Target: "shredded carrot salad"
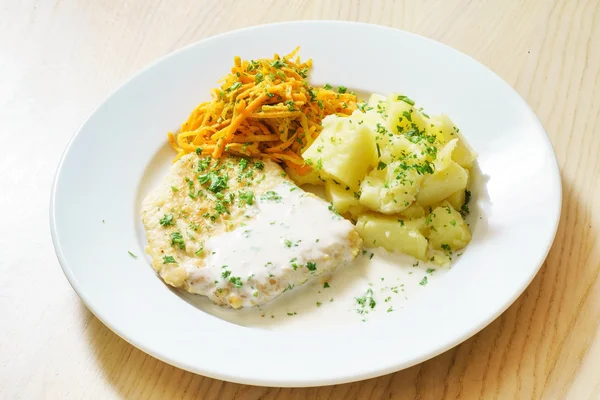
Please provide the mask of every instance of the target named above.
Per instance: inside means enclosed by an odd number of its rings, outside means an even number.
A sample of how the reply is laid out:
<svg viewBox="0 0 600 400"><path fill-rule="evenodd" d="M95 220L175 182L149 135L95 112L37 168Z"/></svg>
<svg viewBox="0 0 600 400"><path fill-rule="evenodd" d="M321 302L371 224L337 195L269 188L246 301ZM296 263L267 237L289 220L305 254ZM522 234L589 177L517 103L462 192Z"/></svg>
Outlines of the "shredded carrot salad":
<svg viewBox="0 0 600 400"><path fill-rule="evenodd" d="M178 134L168 133L169 142L178 153L176 160L191 151L220 158L224 152L245 156L268 157L293 169L300 174L306 174L311 170L301 156L302 151L310 145L322 130L321 122L324 117L331 114L349 115L357 108L357 96L341 86L336 90L328 84L323 87L313 87L306 81L313 61L301 62L296 50L282 58L276 53L272 59L242 60L236 55L231 73L221 80L221 89L211 89L212 100L198 105L181 128Z"/></svg>

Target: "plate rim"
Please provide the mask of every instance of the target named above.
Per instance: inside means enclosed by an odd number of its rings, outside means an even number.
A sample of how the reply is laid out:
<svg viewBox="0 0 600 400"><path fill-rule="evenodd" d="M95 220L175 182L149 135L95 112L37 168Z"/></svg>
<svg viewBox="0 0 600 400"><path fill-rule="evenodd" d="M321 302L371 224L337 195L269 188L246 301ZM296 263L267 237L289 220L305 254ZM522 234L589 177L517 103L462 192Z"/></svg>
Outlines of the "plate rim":
<svg viewBox="0 0 600 400"><path fill-rule="evenodd" d="M553 144L544 126L526 101L516 90L494 71L469 55L439 41L408 31L384 25L360 22L332 20L295 20L249 26L224 32L195 41L162 56L130 75L105 97L85 118L69 139L56 168L50 192L49 213L50 230L53 246L61 268L70 285L93 315L112 331L125 341L149 355L175 367L206 377L240 384L276 387L310 387L349 383L381 376L408 368L437 356L460 344L481 331L502 314L521 296L537 275L544 263L551 249L557 234L562 213L563 193L562 177ZM531 269L528 279L504 302L502 306L470 330L466 330L463 334L446 341L446 346L439 346L436 350L425 353L408 363L398 363L394 366L350 375L346 374L344 379L340 379L336 376L332 378L323 378L316 382L300 379L296 381L274 381L267 378L257 379L238 378L204 368L195 370L152 349L108 323L97 311L93 301L79 284L63 253L57 229L55 212L57 187L65 161L76 139L92 117L118 92L139 76L169 58L200 44L219 39L226 36L283 25L307 25L309 24L362 26L397 32L433 43L470 60L482 67L503 83L520 101L522 106L538 125L551 151L552 167L551 175L554 175L557 191L556 208L553 213L552 236L535 268Z"/></svg>

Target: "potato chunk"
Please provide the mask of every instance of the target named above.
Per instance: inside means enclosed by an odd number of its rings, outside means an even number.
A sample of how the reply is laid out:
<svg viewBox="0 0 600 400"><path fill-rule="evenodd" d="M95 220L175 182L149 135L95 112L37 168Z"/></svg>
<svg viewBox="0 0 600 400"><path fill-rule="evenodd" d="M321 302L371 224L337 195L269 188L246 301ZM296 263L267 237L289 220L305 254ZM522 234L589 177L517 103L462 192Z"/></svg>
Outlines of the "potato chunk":
<svg viewBox="0 0 600 400"><path fill-rule="evenodd" d="M377 156L375 143L369 130L361 125L350 122L350 118L342 118L335 116L329 116L323 120L324 129L319 136L303 154L303 158L317 171L323 171L332 178L352 188L356 188L369 169L375 165Z"/></svg>
<svg viewBox="0 0 600 400"><path fill-rule="evenodd" d="M426 225L430 230L428 237L430 246L434 249L441 249L447 251L455 251L463 248L471 241L471 234L467 225L459 212L456 211L448 202L444 202L440 207L436 207L431 213L426 220Z"/></svg>
<svg viewBox="0 0 600 400"><path fill-rule="evenodd" d="M413 169L403 170L401 167L401 162L394 162L388 165L384 163L380 163L377 168L370 173L361 184L360 204L372 210L387 214L399 213L409 207L415 200L421 181L424 178Z"/></svg>
<svg viewBox="0 0 600 400"><path fill-rule="evenodd" d="M404 133L413 129L417 129L420 131L425 131L428 124L425 116L412 105L408 102L400 99L404 96L398 93L393 93L388 96L387 112L388 114L388 126L390 131L397 134Z"/></svg>
<svg viewBox="0 0 600 400"><path fill-rule="evenodd" d="M360 207L357 193L347 186L335 183L336 182L330 180L325 183L325 197L330 201L337 212L343 215L351 210L351 208L356 211L356 207Z"/></svg>
<svg viewBox="0 0 600 400"><path fill-rule="evenodd" d="M445 169L437 171L434 174L425 176L422 183L416 198L419 203L423 206L431 205L440 202L457 191L465 189L468 181L468 175L466 171L455 162L451 161Z"/></svg>
<svg viewBox="0 0 600 400"><path fill-rule="evenodd" d="M325 181L315 169L313 168L308 174L304 175L299 174L291 168L285 168L285 171L292 180L299 186L308 185L306 184L317 185L323 185Z"/></svg>
<svg viewBox="0 0 600 400"><path fill-rule="evenodd" d="M401 252L422 260L426 259L427 248L428 244L427 239L421 234L420 229L424 224L424 219L409 220L405 220L394 217L370 214L364 214L359 217L356 226L359 235L363 238L365 247L383 247L389 251L396 251Z"/></svg>
<svg viewBox="0 0 600 400"><path fill-rule="evenodd" d="M452 160L459 164L462 168L471 168L477 157L476 151L474 151L448 116L444 114L433 118L428 128L429 134L434 134L439 137L441 135L446 143L454 139L458 139L458 142L452 154Z"/></svg>

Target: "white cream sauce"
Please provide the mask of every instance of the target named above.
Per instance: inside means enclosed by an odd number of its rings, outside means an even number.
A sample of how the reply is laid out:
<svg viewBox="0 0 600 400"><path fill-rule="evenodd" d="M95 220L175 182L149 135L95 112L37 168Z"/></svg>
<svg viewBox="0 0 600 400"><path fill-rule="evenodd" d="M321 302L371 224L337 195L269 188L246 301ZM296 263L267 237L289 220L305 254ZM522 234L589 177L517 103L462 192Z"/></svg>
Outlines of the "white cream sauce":
<svg viewBox="0 0 600 400"><path fill-rule="evenodd" d="M210 297L225 293L229 296L229 303L236 308L240 306L249 307L266 303L282 293L324 273L333 271L337 266L354 259L349 237L354 228L352 224L329 209L325 201L289 183L283 183L256 198L254 206L247 212L249 222L235 230L212 237L203 245L207 256L204 260L204 267L199 268L194 265L187 266L189 272L192 292L206 295Z"/></svg>
<svg viewBox="0 0 600 400"><path fill-rule="evenodd" d="M179 291L179 295L194 306L216 317L242 326L274 330L293 330L338 329L342 326L355 326L384 319L395 318L408 306L412 307L439 285L441 279L448 269L421 262L417 265L414 259L406 255L390 253L383 249L366 249L366 253L360 255L348 265L335 271L332 275L326 274L292 291L285 293L268 304L240 310L229 309L212 304L207 298ZM357 302L357 298L365 297L370 288L376 305L372 308L367 304L364 308Z"/></svg>

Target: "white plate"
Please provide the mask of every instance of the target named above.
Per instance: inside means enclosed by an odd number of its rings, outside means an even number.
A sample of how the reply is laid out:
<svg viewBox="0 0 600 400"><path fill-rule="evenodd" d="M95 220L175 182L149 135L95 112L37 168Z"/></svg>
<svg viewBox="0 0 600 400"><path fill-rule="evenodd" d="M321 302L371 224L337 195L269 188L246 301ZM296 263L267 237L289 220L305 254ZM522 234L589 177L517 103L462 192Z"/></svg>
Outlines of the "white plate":
<svg viewBox="0 0 600 400"><path fill-rule="evenodd" d="M543 263L555 235L561 207L561 186L557 164L550 142L535 115L511 87L473 59L432 40L390 28L345 22L294 22L250 28L207 39L168 56L144 70L120 88L91 115L71 141L58 168L51 201L51 230L58 258L70 283L93 313L121 337L155 357L186 370L225 380L256 385L303 386L334 384L373 377L406 368L441 353L473 335L499 315L522 293ZM301 44L301 56L315 60L311 83L341 85L363 92L403 91L431 113L449 113L479 155L479 171L474 174L471 224L474 240L449 271L427 274L424 266L415 267L381 251L371 260L366 256L333 277L330 290L313 285L287 294L257 317L258 311L242 312L217 309L204 300L169 289L155 274L144 255L145 236L139 219L140 202L150 186L163 176L174 155L166 144L166 132L177 128L197 103L209 99L209 89L230 70L233 57L256 58L285 53ZM377 311L363 317L353 310L353 297L363 293L371 282L378 300ZM392 295L393 312L388 313L385 298ZM406 292L390 293L389 286L400 286ZM428 285L418 285L425 274L429 277ZM128 255L128 249L140 256L137 260Z"/></svg>

